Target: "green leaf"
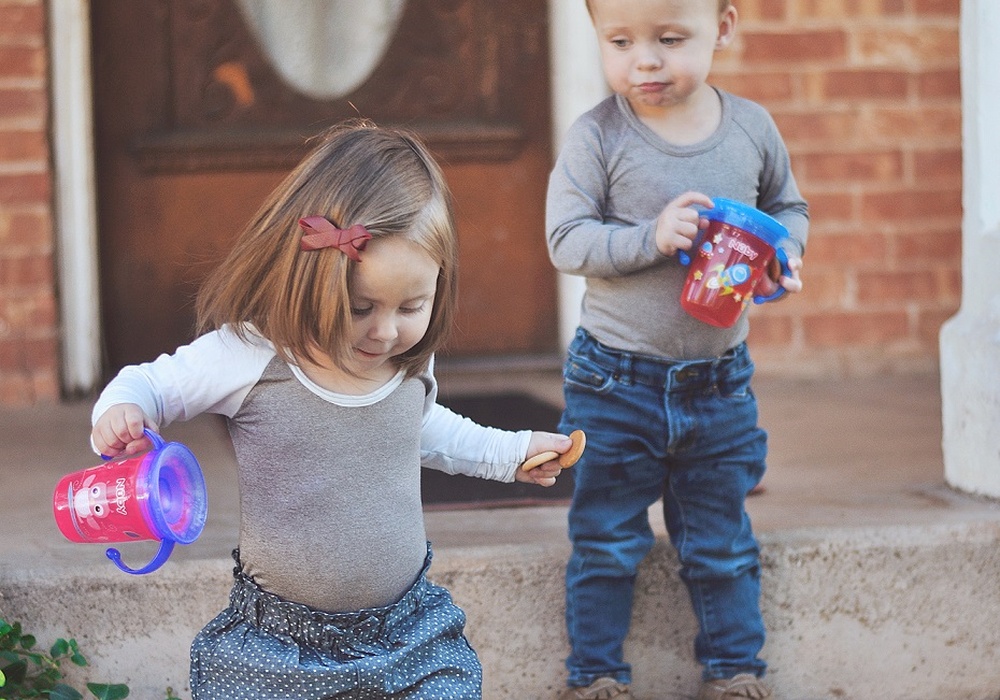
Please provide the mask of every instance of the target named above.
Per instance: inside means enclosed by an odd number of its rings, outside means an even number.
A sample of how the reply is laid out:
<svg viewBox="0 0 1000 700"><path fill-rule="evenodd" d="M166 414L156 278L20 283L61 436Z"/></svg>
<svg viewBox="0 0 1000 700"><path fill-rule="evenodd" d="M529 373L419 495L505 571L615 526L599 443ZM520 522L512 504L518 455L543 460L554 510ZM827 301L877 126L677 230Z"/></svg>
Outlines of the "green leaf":
<svg viewBox="0 0 1000 700"><path fill-rule="evenodd" d="M32 635L28 634L21 637L20 642L21 647L25 649L30 649L35 646L36 642L36 638Z"/></svg>
<svg viewBox="0 0 1000 700"><path fill-rule="evenodd" d="M83 696L79 691L65 684L58 684L48 694L49 700L82 700Z"/></svg>
<svg viewBox="0 0 1000 700"><path fill-rule="evenodd" d="M52 646L50 650L51 656L56 657L66 655L69 651L70 645L65 639L59 638Z"/></svg>
<svg viewBox="0 0 1000 700"><path fill-rule="evenodd" d="M88 690L99 700L122 700L128 697L129 693L129 689L127 685L121 684L103 684L87 683Z"/></svg>

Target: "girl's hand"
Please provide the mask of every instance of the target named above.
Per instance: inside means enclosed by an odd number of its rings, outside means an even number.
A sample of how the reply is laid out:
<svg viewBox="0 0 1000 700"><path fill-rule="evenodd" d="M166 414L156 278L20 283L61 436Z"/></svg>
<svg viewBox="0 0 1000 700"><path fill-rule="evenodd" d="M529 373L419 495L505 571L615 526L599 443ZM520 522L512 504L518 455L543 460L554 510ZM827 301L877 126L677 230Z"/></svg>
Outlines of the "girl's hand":
<svg viewBox="0 0 1000 700"><path fill-rule="evenodd" d="M152 447L150 440L143 433L144 426L156 431L156 425L147 422L140 407L135 404L118 404L110 408L97 419L92 430L91 441L94 448L99 454L110 458L119 456L136 454Z"/></svg>
<svg viewBox="0 0 1000 700"><path fill-rule="evenodd" d="M788 266L791 271L791 276L780 275L780 266L775 260L768 270L768 274L761 278L756 293L765 296L769 296L778 290L779 285L789 293L797 293L802 291L803 286L800 275L803 264L802 258L797 257L789 257Z"/></svg>
<svg viewBox="0 0 1000 700"><path fill-rule="evenodd" d="M555 484L556 480L562 469L558 461L558 456L572 448L572 442L569 437L560 434L544 432L533 432L527 452L527 458L546 452L558 453L552 459L528 471L519 466L515 473L515 480L519 482L536 484L545 487L549 487Z"/></svg>
<svg viewBox="0 0 1000 700"><path fill-rule="evenodd" d="M693 205L700 205L706 208L713 208L713 202L708 196L698 192L686 192L669 203L656 220L655 239L657 248L664 256L674 256L678 250L690 250L699 230L707 227L708 222Z"/></svg>

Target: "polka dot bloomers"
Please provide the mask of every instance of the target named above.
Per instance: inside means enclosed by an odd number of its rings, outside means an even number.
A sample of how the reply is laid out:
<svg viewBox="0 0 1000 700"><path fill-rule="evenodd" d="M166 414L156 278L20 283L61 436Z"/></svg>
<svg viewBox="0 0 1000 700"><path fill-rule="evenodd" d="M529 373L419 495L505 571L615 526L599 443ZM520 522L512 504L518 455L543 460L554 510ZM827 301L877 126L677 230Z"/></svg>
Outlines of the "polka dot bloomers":
<svg viewBox="0 0 1000 700"><path fill-rule="evenodd" d="M237 565L229 606L197 635L191 647L191 687L194 700L372 700L385 698L415 700L480 700L482 672L479 660L464 636L465 613L454 604L448 591L425 580L432 556L429 548L424 567L413 586L395 605L349 613L326 613L279 597L261 589L243 570L235 550Z"/></svg>

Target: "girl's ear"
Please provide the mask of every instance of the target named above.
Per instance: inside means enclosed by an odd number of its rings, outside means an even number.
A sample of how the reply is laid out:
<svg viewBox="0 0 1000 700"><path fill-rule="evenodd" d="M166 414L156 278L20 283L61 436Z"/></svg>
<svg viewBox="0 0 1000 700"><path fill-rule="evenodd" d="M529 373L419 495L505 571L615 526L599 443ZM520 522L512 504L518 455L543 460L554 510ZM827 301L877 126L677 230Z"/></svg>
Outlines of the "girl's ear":
<svg viewBox="0 0 1000 700"><path fill-rule="evenodd" d="M734 5L730 4L724 12L720 15L718 34L715 45L715 50L720 50L726 48L734 38L738 15L737 11Z"/></svg>

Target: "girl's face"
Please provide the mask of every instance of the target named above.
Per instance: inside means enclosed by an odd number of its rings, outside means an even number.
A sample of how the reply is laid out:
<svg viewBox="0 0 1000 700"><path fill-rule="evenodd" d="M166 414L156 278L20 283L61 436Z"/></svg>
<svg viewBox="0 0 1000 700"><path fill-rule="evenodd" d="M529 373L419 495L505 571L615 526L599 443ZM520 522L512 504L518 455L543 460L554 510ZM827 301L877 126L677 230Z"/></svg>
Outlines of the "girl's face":
<svg viewBox="0 0 1000 700"><path fill-rule="evenodd" d="M627 98L637 113L652 109L669 108L682 105L705 85L712 63L714 52L729 43L735 27L736 13L731 6L720 16L717 0L591 0L592 18L599 43L605 77L613 91Z"/></svg>
<svg viewBox="0 0 1000 700"><path fill-rule="evenodd" d="M375 380L384 380L396 372L392 359L410 349L422 339L430 323L440 267L418 244L394 236L370 240L361 254L361 262L355 266L349 284L349 290L352 318L350 368L362 377Z"/></svg>

